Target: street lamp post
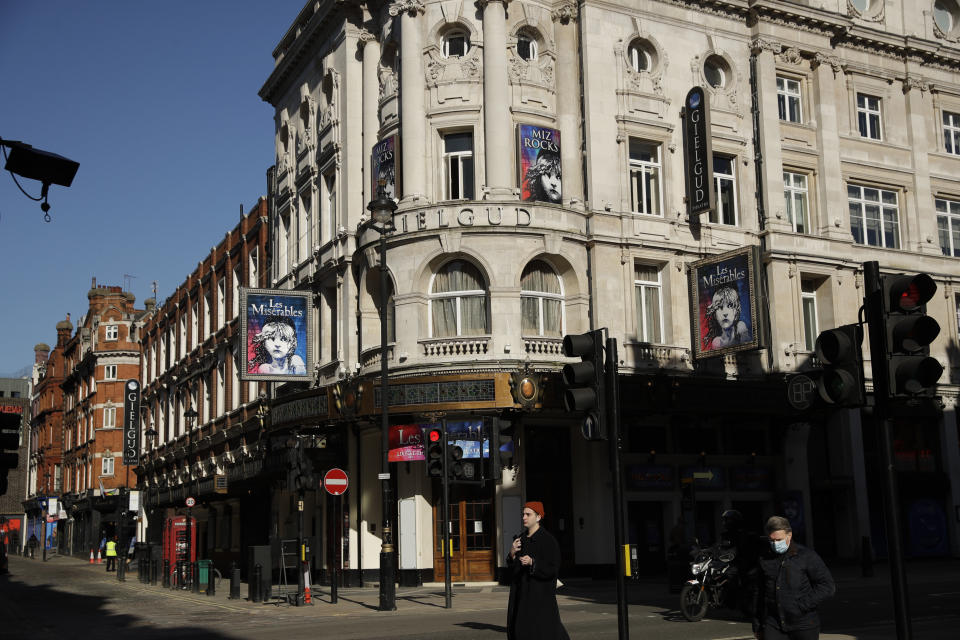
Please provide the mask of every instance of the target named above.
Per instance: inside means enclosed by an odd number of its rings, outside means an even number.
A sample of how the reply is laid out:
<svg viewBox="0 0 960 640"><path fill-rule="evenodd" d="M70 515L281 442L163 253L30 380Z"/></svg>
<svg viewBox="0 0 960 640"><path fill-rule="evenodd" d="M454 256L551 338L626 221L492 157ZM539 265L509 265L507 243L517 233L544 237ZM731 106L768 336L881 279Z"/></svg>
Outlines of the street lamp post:
<svg viewBox="0 0 960 640"><path fill-rule="evenodd" d="M192 571L193 566L192 523L192 507L188 507L188 511L185 525L186 539L185 543L186 555L184 571L180 574L182 579L187 573ZM184 417L186 424L186 431L188 435L188 442L192 437L192 429L198 414L196 410L191 405L184 413ZM190 573L191 586L196 577ZM190 493L189 486L189 478L193 478L191 472L188 478L188 489L187 493ZM188 469L192 467L188 457ZM187 588L186 582L181 588Z"/></svg>
<svg viewBox="0 0 960 640"><path fill-rule="evenodd" d="M386 266L386 235L395 230L392 217L398 205L391 199L386 197L382 187L378 191L377 198L369 203L367 207L376 225L372 227L380 234L380 308L381 342L381 442L382 454L380 479L382 488L382 543L380 555L380 567L379 608L382 612L396 610L395 595L395 576L393 531L391 519L391 498L389 464L388 361L387 357L388 331L387 293L389 281Z"/></svg>
<svg viewBox="0 0 960 640"><path fill-rule="evenodd" d="M42 533L41 537L42 541L42 557L43 561L47 561L47 525L47 516L49 512L49 500L50 492L49 483L51 475L48 470L44 474L44 504L46 505L42 511L41 523Z"/></svg>

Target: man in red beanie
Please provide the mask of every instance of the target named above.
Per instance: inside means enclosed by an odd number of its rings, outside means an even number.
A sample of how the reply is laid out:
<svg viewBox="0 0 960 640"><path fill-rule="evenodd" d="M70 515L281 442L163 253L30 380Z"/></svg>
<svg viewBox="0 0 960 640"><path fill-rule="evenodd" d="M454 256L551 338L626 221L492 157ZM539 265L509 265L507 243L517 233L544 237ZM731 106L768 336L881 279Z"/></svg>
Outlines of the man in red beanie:
<svg viewBox="0 0 960 640"><path fill-rule="evenodd" d="M522 638L542 638L548 640L570 640L560 618L556 595L556 585L560 563L560 550L556 539L540 525L544 512L543 502L531 501L524 504L522 519L525 531L514 539L507 561L508 574L511 582L508 610L507 632L508 640L518 640Z"/></svg>

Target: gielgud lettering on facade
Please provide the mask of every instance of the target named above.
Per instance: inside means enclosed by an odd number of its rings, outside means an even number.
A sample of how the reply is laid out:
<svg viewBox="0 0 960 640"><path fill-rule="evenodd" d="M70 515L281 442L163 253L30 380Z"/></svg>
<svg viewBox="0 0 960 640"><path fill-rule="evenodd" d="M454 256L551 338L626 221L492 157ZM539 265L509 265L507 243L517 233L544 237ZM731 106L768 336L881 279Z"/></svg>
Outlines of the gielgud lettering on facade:
<svg viewBox="0 0 960 640"><path fill-rule="evenodd" d="M124 414L123 465L137 465L140 446L139 430L140 420L139 418L141 397L139 380L131 379L124 384Z"/></svg>
<svg viewBox="0 0 960 640"><path fill-rule="evenodd" d="M512 226L523 227L530 226L532 222L531 212L527 209L519 207L492 206L479 208L473 207L465 207L455 210L441 208L431 211L422 210L412 213L414 230L423 230L431 228L446 228L452 225L466 227L482 225L499 226ZM408 225L408 214L398 214L399 226L402 231L407 231L411 230Z"/></svg>
<svg viewBox="0 0 960 640"><path fill-rule="evenodd" d="M712 174L712 144L709 105L709 95L700 87L694 87L688 92L681 114L683 122L684 151L686 174L686 198L690 216L715 211L716 203Z"/></svg>

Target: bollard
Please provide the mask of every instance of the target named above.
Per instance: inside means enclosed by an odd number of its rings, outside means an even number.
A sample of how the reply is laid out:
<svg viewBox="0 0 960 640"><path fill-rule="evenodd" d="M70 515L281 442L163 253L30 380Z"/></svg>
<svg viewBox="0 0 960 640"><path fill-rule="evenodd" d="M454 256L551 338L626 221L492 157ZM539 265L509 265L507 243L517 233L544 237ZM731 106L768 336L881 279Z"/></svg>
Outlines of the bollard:
<svg viewBox="0 0 960 640"><path fill-rule="evenodd" d="M157 586L158 580L158 568L159 560L155 558L151 558L149 561L150 581L150 586Z"/></svg>
<svg viewBox="0 0 960 640"><path fill-rule="evenodd" d="M137 557L138 581L142 583L146 584L148 580L146 570L145 564L145 560L141 552Z"/></svg>
<svg viewBox="0 0 960 640"><path fill-rule="evenodd" d="M242 596L240 594L241 574L240 569L237 567L235 562L232 562L230 571L231 575L230 580L230 592L229 599L238 599Z"/></svg>
<svg viewBox="0 0 960 640"><path fill-rule="evenodd" d="M254 602L261 602L262 598L261 587L261 575L262 569L260 564L256 564L254 568L248 586L249 594L249 599Z"/></svg>
<svg viewBox="0 0 960 640"><path fill-rule="evenodd" d="M214 567L212 561L208 566L208 580L206 594L208 596L214 596L216 587L215 582L215 576Z"/></svg>
<svg viewBox="0 0 960 640"><path fill-rule="evenodd" d="M190 581L192 588L193 593L200 593L199 570L198 572L199 563L195 560L190 566L191 575L190 576Z"/></svg>
<svg viewBox="0 0 960 640"><path fill-rule="evenodd" d="M121 582L125 582L126 561L126 557L121 555L117 557L117 569L116 567L117 580Z"/></svg>
<svg viewBox="0 0 960 640"><path fill-rule="evenodd" d="M170 573L170 564L169 560L165 559L163 561L163 567L162 586L165 588L171 588Z"/></svg>

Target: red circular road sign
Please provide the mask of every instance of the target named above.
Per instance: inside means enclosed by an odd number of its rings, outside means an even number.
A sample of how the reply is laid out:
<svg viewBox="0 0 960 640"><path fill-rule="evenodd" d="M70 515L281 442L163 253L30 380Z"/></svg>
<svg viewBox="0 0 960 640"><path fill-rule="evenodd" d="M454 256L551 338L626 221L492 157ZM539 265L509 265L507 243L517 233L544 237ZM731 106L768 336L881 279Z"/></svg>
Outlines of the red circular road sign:
<svg viewBox="0 0 960 640"><path fill-rule="evenodd" d="M341 469L336 468L329 470L324 476L323 483L327 492L332 495L341 495L346 492L349 483L347 474Z"/></svg>
<svg viewBox="0 0 960 640"><path fill-rule="evenodd" d="M191 507L195 506L196 502L195 498L191 497L187 497L185 503L187 507Z"/></svg>

